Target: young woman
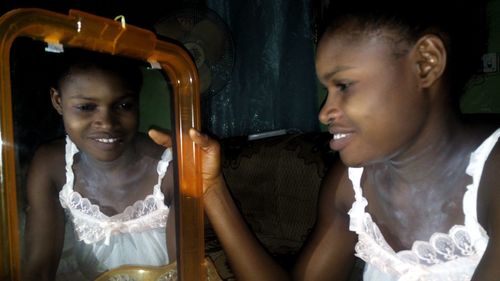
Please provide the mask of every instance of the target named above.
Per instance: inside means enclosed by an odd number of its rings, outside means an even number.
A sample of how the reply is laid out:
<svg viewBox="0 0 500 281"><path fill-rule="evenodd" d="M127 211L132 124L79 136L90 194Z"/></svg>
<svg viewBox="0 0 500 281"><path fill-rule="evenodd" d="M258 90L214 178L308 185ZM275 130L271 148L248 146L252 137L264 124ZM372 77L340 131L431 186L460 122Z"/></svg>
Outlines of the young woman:
<svg viewBox="0 0 500 281"><path fill-rule="evenodd" d="M498 125L472 124L463 121L457 110L457 101L481 56L482 41L477 37L485 30L473 28L480 22L473 17L475 10L460 1L454 1L453 5L436 1L400 2L368 1L334 1L327 28L318 45L316 63L317 77L329 92L319 117L333 136L330 147L339 153L342 161L333 167L323 184L319 200L317 223L308 242L304 247L293 272L287 273L274 262L247 228L228 191L221 174L219 148L215 141L193 130L191 137L204 151L203 168L205 209L223 246L238 280L347 280L356 255L366 262L364 280L492 280L498 280L500 273L500 204L499 172L500 166L500 147L497 143L500 132ZM167 136L151 131L151 135L158 143L166 143Z"/></svg>
<svg viewBox="0 0 500 281"><path fill-rule="evenodd" d="M28 207L25 237L26 249L23 280L93 280L102 272L123 265L164 265L175 259L175 234L173 209L169 208L173 201L173 189L172 170L169 166L172 155L170 148L166 150L138 132L138 118L139 94L142 83L142 77L139 67L121 58L83 52L77 52L65 59L64 66L57 82L51 90L52 105L62 117L67 136L41 146L33 157L27 181L28 197Z"/></svg>

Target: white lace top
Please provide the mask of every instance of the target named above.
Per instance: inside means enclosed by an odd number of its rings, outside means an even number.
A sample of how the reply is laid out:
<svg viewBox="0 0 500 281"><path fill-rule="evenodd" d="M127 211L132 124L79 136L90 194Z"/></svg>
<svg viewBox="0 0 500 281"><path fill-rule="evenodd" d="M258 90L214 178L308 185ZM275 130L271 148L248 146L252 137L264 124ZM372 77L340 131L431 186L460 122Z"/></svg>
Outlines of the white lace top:
<svg viewBox="0 0 500 281"><path fill-rule="evenodd" d="M169 260L166 247L166 224L169 211L169 207L164 204L164 196L160 188L162 181L172 157L171 149L165 150L157 166L158 180L152 190L151 194L129 206L121 213L112 216L108 216L102 213L98 205L93 204L73 189L74 184L73 161L74 156L78 151L76 146L67 136L66 141L66 182L59 194L61 205L65 208L68 219L66 230L63 254L58 271L58 280L92 280L99 274L109 269L127 264L140 265L160 265L167 264ZM69 276L64 277L65 271ZM80 271L77 275L76 271Z"/></svg>
<svg viewBox="0 0 500 281"><path fill-rule="evenodd" d="M486 248L489 237L477 219L476 205L478 188L484 164L500 135L500 128L490 136L471 155L466 173L472 177L472 183L468 186L463 198L463 209L465 217L464 225L456 225L451 228L448 233L434 233L428 241L415 241L411 249L395 252L385 240L380 230L369 214L365 210L368 202L363 196L360 184L363 168L349 168L349 177L353 185L355 194L355 200L349 213L350 217L350 230L358 233L358 241L355 248L356 256L366 261L364 276L364 280L387 281L391 280L408 281L466 281L470 280Z"/></svg>

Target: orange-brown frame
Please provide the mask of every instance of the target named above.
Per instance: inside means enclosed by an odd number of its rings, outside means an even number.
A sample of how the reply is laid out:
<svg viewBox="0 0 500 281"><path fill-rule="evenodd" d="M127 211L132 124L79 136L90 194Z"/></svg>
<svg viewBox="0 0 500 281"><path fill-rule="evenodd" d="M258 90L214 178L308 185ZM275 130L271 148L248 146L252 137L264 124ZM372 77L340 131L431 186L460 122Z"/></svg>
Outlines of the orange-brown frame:
<svg viewBox="0 0 500 281"><path fill-rule="evenodd" d="M205 279L203 262L204 256L204 245L202 191L200 173L200 152L188 135L189 127L200 129L199 80L196 68L188 52L183 48L173 43L158 40L153 32L130 25L71 9L67 15L36 8L23 8L10 11L0 17L0 138L1 142L0 153L0 250L0 280L20 280L21 269L20 260L20 234L17 207L16 179L9 61L11 45L16 38L23 36L53 44L62 44L63 46L76 47L158 63L172 82L176 144L176 153L178 164L179 202L177 250L178 254L178 273L180 280L196 281Z"/></svg>

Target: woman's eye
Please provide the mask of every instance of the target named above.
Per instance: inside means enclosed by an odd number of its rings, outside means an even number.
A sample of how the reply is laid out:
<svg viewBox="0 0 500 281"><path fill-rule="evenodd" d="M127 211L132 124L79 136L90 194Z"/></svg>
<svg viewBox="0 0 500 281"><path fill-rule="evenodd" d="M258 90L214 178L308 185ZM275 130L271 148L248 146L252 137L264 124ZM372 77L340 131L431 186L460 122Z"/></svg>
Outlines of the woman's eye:
<svg viewBox="0 0 500 281"><path fill-rule="evenodd" d="M82 111L91 111L95 109L96 107L96 105L92 104L80 104L82 105L77 105L76 108Z"/></svg>
<svg viewBox="0 0 500 281"><path fill-rule="evenodd" d="M130 110L134 109L134 103L128 102L124 102L122 103L118 103L116 106L117 109L122 110L130 111Z"/></svg>
<svg viewBox="0 0 500 281"><path fill-rule="evenodd" d="M350 86L351 86L351 83L337 83L336 86L337 90L340 92L344 93L348 91Z"/></svg>

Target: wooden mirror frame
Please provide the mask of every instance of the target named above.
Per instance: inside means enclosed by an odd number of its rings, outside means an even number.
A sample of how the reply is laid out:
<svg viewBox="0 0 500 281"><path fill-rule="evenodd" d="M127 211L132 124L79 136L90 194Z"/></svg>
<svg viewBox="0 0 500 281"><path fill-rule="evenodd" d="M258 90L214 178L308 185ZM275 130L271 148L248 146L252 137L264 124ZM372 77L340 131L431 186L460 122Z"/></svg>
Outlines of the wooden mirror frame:
<svg viewBox="0 0 500 281"><path fill-rule="evenodd" d="M10 11L0 17L0 139L0 220L0 276L1 280L20 280L21 272L20 233L18 212L12 103L11 99L10 50L13 41L18 37L29 37L35 40L44 41L50 46L61 47L75 47L148 61L153 65L160 66L172 83L175 131L174 148L177 160L178 204L179 210L176 223L177 233L177 259L179 280L205 280L203 217L202 192L200 157L200 150L190 139L188 132L191 127L200 129L200 112L199 79L196 67L188 52L178 45L157 39L154 33L125 23L104 18L76 10L70 10L68 15L61 14L37 8L22 8Z"/></svg>

